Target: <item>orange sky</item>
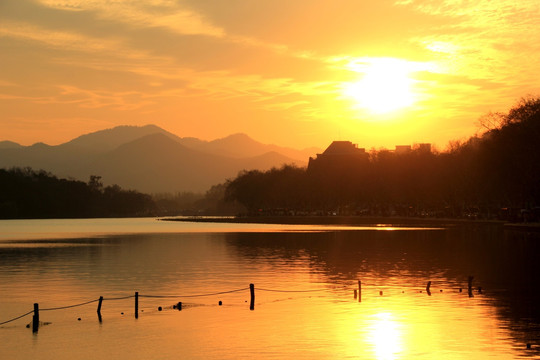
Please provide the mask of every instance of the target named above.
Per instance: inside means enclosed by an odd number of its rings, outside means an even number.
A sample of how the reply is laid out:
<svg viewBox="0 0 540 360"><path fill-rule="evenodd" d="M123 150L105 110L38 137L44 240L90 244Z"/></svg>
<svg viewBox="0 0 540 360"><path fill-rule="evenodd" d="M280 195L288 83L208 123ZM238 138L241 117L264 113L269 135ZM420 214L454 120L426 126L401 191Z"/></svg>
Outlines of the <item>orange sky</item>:
<svg viewBox="0 0 540 360"><path fill-rule="evenodd" d="M0 140L11 140L27 146L38 141L56 145L82 134L116 126L155 124L180 136L192 136L210 140L242 131L259 141L298 148L313 146L324 148L334 139L350 140L367 149L431 141L442 151L450 140L465 139L477 132L477 119L490 111L506 111L523 96L540 94L540 2L536 0L378 0L71 0L0 0Z"/></svg>

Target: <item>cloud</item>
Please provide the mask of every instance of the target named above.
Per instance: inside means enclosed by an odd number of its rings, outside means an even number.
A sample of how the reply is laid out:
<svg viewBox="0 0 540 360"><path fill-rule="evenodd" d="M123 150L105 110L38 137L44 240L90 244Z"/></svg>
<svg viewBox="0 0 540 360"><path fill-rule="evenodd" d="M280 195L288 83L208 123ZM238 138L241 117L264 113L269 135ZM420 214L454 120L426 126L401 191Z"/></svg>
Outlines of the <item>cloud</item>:
<svg viewBox="0 0 540 360"><path fill-rule="evenodd" d="M190 108L189 116L200 120L202 132L211 116L227 119L227 127L250 122L236 117L266 118L275 127L288 127L308 121L319 126L309 130L324 137L338 122L350 124L351 135L363 133L362 115L354 111L354 103L342 97L343 84L362 77L368 64L385 58L389 61L406 62L420 96L415 109L401 114L413 123L418 119L452 119L452 127L474 122L484 110L503 110L523 94L538 92L537 59L540 49L540 33L536 30L540 11L538 0L511 1L405 0L394 1L232 0L19 0L2 3L0 14L0 41L5 52L0 60L0 98L7 106L6 121L17 118L24 107L36 113L78 117L96 117L96 121L131 121L151 113L175 122L177 113Z"/></svg>
<svg viewBox="0 0 540 360"><path fill-rule="evenodd" d="M73 31L64 31L54 30L22 22L8 21L2 21L0 24L0 37L6 37L17 38L23 40L37 42L52 47L81 52L97 52L110 51L121 47L120 42L110 39L93 38Z"/></svg>
<svg viewBox="0 0 540 360"><path fill-rule="evenodd" d="M431 28L429 32L412 37L410 41L429 51L426 55L439 63L447 77L438 81L439 93L453 99L452 91L461 94L459 99L462 103L462 112L470 111L469 103L488 104L495 106L508 106L526 91L538 91L534 68L538 66L537 59L540 52L540 34L537 30L540 11L540 3L535 0L526 0L517 2L512 0L481 0L477 1L453 0L436 1L432 0L410 0L399 5L428 15L448 18L452 21L437 27ZM481 87L470 86L474 83L483 83Z"/></svg>
<svg viewBox="0 0 540 360"><path fill-rule="evenodd" d="M95 12L100 18L128 24L135 27L161 27L180 34L195 35L203 35L219 37L224 36L224 31L210 23L201 15L183 7L177 1L161 0L140 1L138 0L88 0L84 1L76 0L38 0L42 5L61 10L88 11Z"/></svg>
<svg viewBox="0 0 540 360"><path fill-rule="evenodd" d="M50 21L34 22L24 19L3 21L0 26L0 36L18 40L26 43L33 48L54 49L53 55L44 57L41 69L32 69L35 73L35 80L45 76L43 70L49 67L48 74L59 74L53 87L60 89L58 94L50 97L36 96L27 100L44 104L63 104L88 108L108 107L118 110L132 110L150 106L169 96L186 97L205 97L219 101L242 98L265 109L278 108L287 109L292 107L288 104L305 104L310 102L300 99L290 99L285 106L278 103L280 96L323 96L336 89L321 90L321 80L310 79L309 73L302 82L295 79L315 66L322 70L326 67L325 63L306 52L291 52L286 46L264 42L250 36L226 35L190 10L182 10L176 2L166 1L139 2L133 1L56 1L42 0L40 4L54 10L51 16L61 20L54 23ZM131 24L135 29L118 28L117 32L105 37L88 26L89 18L104 19L108 22L119 22ZM80 17L83 27L73 27L68 13L87 13L86 17ZM101 87L91 75L99 72L109 75ZM61 68L83 70L70 78L59 73ZM160 44L164 29L169 30L164 42ZM139 78L128 79L124 73L131 73ZM200 48L199 52L191 50L183 55L187 48ZM130 84L138 92L128 91ZM211 54L217 48L221 53ZM103 89L107 85L111 86L111 90ZM155 84L167 84L166 88ZM201 63L209 66L200 68ZM136 42L140 37L144 41ZM153 47L154 42L160 46Z"/></svg>

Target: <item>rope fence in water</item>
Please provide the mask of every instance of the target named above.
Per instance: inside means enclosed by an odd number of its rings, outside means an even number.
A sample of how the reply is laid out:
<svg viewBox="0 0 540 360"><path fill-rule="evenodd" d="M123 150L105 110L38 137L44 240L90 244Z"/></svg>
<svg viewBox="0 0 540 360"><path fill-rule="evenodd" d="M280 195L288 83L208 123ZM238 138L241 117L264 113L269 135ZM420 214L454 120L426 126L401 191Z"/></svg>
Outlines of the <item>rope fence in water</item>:
<svg viewBox="0 0 540 360"><path fill-rule="evenodd" d="M42 311L49 311L60 310L77 307L100 301L97 299L95 300L91 300L86 302L73 305L59 307L51 308L39 309Z"/></svg>
<svg viewBox="0 0 540 360"><path fill-rule="evenodd" d="M4 325L33 314L33 331L36 332L39 326L39 310L44 311L51 311L60 310L78 307L94 303L99 302L97 310L99 320L101 323L101 306L103 301L108 301L123 300L133 298L135 299L135 318L138 318L138 301L139 297L160 299L166 299L177 298L175 299L202 297L221 295L235 293L250 290L251 299L250 304L250 310L254 310L255 288L251 283L249 287L225 291L216 292L201 294L173 295L148 295L136 293L132 295L117 297L110 297L106 298L102 297L84 302L71 305L40 309L37 303L34 304L34 310L28 312L5 321L0 322L0 326ZM328 291L334 291L338 288L327 288L311 289L293 290L279 289L257 288L258 291L280 293L310 293ZM358 282L358 289L354 289L354 298L361 302L362 284L360 280ZM469 297L473 297L472 281L473 277L469 277L468 286L468 291ZM425 289L427 294L431 296L430 286L432 281L429 281ZM182 301L172 307L178 310L182 310ZM344 286L339 288L341 290L348 290L352 288L351 286ZM482 293L481 287L479 287L477 292ZM379 291L379 295L383 295L383 291ZM461 287L458 292L462 292ZM220 300L219 305L222 304Z"/></svg>
<svg viewBox="0 0 540 360"><path fill-rule="evenodd" d="M132 298L136 296L134 295L130 295L128 296L121 297L109 298L104 298L103 300L111 301L112 300L122 300Z"/></svg>
<svg viewBox="0 0 540 360"><path fill-rule="evenodd" d="M64 306L48 308L41 308L40 311L51 311L60 310L78 307L102 301L108 301L123 300L138 297L162 299L173 298L186 298L203 297L221 295L235 293L250 290L250 287L231 290L201 294L175 295L152 295L138 294L119 297L110 297L90 300L85 302ZM299 293L306 292L310 292L323 291L327 289L296 290L262 289L256 289L261 291L276 292ZM21 315L0 323L1 326L25 317L35 312L35 309Z"/></svg>
<svg viewBox="0 0 540 360"><path fill-rule="evenodd" d="M249 286L248 288L245 288L227 291L211 293L206 294L184 295L139 295L139 297L154 298L182 298L201 297L219 295L238 292L249 290Z"/></svg>
<svg viewBox="0 0 540 360"><path fill-rule="evenodd" d="M269 289L257 288L257 290L262 291L271 292L290 293L300 293L313 292L317 292L327 290L325 289L319 289L301 290L285 290L273 289Z"/></svg>
<svg viewBox="0 0 540 360"><path fill-rule="evenodd" d="M22 318L33 313L35 311L33 310L26 313L24 314L11 319L0 323L0 325L3 325L14 321Z"/></svg>
<svg viewBox="0 0 540 360"><path fill-rule="evenodd" d="M78 307L98 302L105 301L125 300L126 299L143 297L148 298L187 298L200 297L220 295L239 292L251 289L248 287L244 288L226 291L216 292L201 294L179 295L146 295L135 293L135 295L131 295L119 297L109 297L105 298L101 297L98 299L91 300L81 303L70 305L57 307L47 308L42 308L38 311L51 311L60 310ZM34 313L35 317L36 307L35 309L23 314L2 322L0 322L0 326L7 324L25 317L29 315ZM98 310L98 316L99 314L99 308Z"/></svg>

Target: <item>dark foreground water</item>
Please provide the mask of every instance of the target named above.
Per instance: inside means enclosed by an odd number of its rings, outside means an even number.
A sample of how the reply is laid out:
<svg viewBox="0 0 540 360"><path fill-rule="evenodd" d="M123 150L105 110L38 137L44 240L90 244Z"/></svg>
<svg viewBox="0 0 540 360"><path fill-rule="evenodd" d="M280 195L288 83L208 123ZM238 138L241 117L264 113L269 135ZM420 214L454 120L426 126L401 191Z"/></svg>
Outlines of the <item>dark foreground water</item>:
<svg viewBox="0 0 540 360"><path fill-rule="evenodd" d="M32 311L34 303L39 303L42 325L36 334L26 327L32 320L31 314L0 326L0 359L213 359L499 359L540 358L539 261L540 237L533 233L504 231L501 227L476 226L472 225L448 228L336 227L316 226L171 223L145 219L68 220L0 221L0 323ZM250 282L255 286L254 310L250 310ZM139 318L134 317L135 291L139 293ZM100 323L96 311L99 296L104 296ZM361 298L353 298L359 279L362 283ZM474 275L473 291L469 294L467 278ZM181 300L182 312L172 308ZM430 294L426 290L427 281L431 281Z"/></svg>

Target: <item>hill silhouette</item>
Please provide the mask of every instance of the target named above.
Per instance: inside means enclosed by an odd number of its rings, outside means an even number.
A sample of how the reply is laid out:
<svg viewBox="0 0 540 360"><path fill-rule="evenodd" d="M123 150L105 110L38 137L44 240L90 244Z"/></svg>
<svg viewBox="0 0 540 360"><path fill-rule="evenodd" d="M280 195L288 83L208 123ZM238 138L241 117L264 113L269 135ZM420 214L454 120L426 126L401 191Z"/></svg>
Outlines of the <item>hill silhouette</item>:
<svg viewBox="0 0 540 360"><path fill-rule="evenodd" d="M20 148L23 146L19 144L11 141L0 141L0 149L11 149Z"/></svg>
<svg viewBox="0 0 540 360"><path fill-rule="evenodd" d="M234 176L242 165L233 159L205 153L190 149L175 141L163 134L158 133L145 136L123 145L99 157L89 165L89 172L100 174L107 174L107 178L114 183L121 184L125 187L132 188L149 193L159 192L165 189L178 189L180 181L182 188L197 191L205 191L222 179Z"/></svg>
<svg viewBox="0 0 540 360"><path fill-rule="evenodd" d="M214 140L209 142L201 141L197 143L192 143L193 148L210 153L223 155L238 158L243 158L247 156L259 156L270 153L280 154L293 159L298 162L303 163L321 149L314 147L300 150L272 145L262 144L254 140L247 135L242 133L236 133L223 138ZM182 139L182 143L189 147L190 145Z"/></svg>
<svg viewBox="0 0 540 360"><path fill-rule="evenodd" d="M61 147L70 148L86 149L93 152L104 152L113 150L119 146L145 136L153 134L163 134L170 138L180 141L179 137L155 125L135 126L129 126L126 125L82 135L68 142L61 145Z"/></svg>
<svg viewBox="0 0 540 360"><path fill-rule="evenodd" d="M182 138L154 125L139 126L120 126L83 135L60 145L52 146L42 143L37 143L31 146L24 146L8 141L0 142L0 168L25 167L47 171L57 176L85 181L92 175L100 175L105 185L118 184L123 188L146 192L207 191L212 185L224 182L228 178L236 176L240 170L251 169L265 170L287 163L305 166L309 150L304 151L262 144L243 134L238 134L212 141L206 141L190 137Z"/></svg>

